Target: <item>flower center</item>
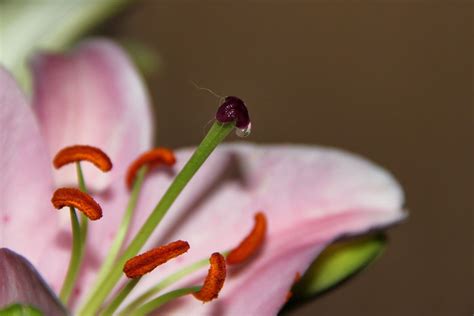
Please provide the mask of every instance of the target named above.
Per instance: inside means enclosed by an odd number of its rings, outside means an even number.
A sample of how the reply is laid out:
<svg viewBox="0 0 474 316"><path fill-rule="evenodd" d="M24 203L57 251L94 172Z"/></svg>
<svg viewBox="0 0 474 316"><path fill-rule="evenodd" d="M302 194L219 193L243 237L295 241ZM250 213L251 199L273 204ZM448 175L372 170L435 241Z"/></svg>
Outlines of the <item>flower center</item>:
<svg viewBox="0 0 474 316"><path fill-rule="evenodd" d="M251 125L247 109L243 101L236 97L228 96L217 111L215 123L189 160L178 174L136 235L129 244L125 246L125 240L145 176L153 168L160 166L169 167L175 165L176 159L172 150L165 148L156 148L142 154L129 166L125 180L127 186L131 192L128 205L116 236L98 274L97 279L79 313L81 315L94 315L101 309L103 315L112 315L145 274L149 273L158 266L186 253L190 247L188 242L179 240L138 254L180 193L216 147L236 127L238 135L245 136L249 134ZM142 314L152 311L172 299L185 295L192 294L196 299L206 302L216 299L226 280L226 264L231 265L241 264L256 253L263 243L267 227L267 221L264 213L260 212L255 215L255 223L253 229L233 250L213 253L208 260L204 259L183 268L165 279L136 299L122 310L123 315L133 313ZM57 169L69 163L76 163L80 191L74 188L60 188L55 191L51 201L57 210L66 206L70 207L73 236L73 244L70 263L60 297L67 306L81 264L87 237L87 219L96 220L102 218L102 210L98 203L88 194L81 167L81 161L88 161L104 172L111 170L112 163L108 156L99 148L83 145L75 145L60 150L52 162ZM179 289L156 297L157 293L175 282L208 265L209 261L210 268L202 286L197 286ZM130 280L115 296L111 297L107 306L103 305L122 276L122 270ZM80 225L74 209L80 210L83 214Z"/></svg>

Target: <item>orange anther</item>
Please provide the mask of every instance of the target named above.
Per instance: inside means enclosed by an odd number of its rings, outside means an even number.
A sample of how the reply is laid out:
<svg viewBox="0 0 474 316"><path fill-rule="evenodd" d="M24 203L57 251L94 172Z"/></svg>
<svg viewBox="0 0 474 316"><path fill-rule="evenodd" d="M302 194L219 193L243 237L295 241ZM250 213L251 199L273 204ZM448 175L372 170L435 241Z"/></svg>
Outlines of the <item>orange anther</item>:
<svg viewBox="0 0 474 316"><path fill-rule="evenodd" d="M227 264L231 265L241 263L243 262L253 255L260 248L263 243L265 236L267 227L267 223L266 218L263 212L258 212L255 216L255 222L254 226L252 230L249 234L238 246L231 251L227 257Z"/></svg>
<svg viewBox="0 0 474 316"><path fill-rule="evenodd" d="M84 213L88 218L92 220L96 220L102 217L102 210L99 204L89 195L77 189L73 188L58 188L54 193L51 201L55 208L60 209L63 207L67 206L76 208Z"/></svg>
<svg viewBox="0 0 474 316"><path fill-rule="evenodd" d="M85 160L91 162L97 167L104 172L110 171L112 167L112 163L109 157L100 149L95 147L84 145L76 145L74 146L66 147L60 150L56 155L53 160L53 164L56 169L58 169L63 166L70 163L77 162Z"/></svg>
<svg viewBox="0 0 474 316"><path fill-rule="evenodd" d="M225 258L219 253L213 253L210 258L210 268L207 275L203 285L201 289L197 292L193 294L195 298L204 302L210 301L218 297L218 295L224 284L226 276L226 267Z"/></svg>
<svg viewBox="0 0 474 316"><path fill-rule="evenodd" d="M144 253L136 256L128 260L125 264L123 270L128 278L137 278L142 276L145 274L150 272L158 266L188 251L190 247L186 241L177 240L179 241L172 242L166 245L155 248Z"/></svg>
<svg viewBox="0 0 474 316"><path fill-rule="evenodd" d="M129 167L127 171L126 179L126 183L129 189L133 186L134 179L136 174L141 167L145 165L148 165L150 169L158 165L162 164L168 166L172 166L176 161L175 155L172 150L165 148L156 148L144 153L137 158Z"/></svg>

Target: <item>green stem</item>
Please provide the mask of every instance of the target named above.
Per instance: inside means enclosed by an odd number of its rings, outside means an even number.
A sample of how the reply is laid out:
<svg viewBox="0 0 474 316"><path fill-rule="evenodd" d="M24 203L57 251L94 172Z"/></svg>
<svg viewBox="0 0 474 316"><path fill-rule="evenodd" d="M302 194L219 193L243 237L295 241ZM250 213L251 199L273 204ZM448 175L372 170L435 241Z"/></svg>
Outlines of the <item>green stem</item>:
<svg viewBox="0 0 474 316"><path fill-rule="evenodd" d="M117 267L122 267L128 259L136 255L141 249L181 192L202 165L217 146L235 127L234 123L223 124L215 122L208 133L189 160L174 180L164 195L123 254L115 263ZM94 315L122 275L121 269L112 269L100 286L91 296L80 313L82 315Z"/></svg>
<svg viewBox="0 0 474 316"><path fill-rule="evenodd" d="M166 303L172 300L189 294L198 292L201 288L201 286L196 286L194 287L184 288L171 291L143 305L132 313L129 315L136 316L143 316L157 309Z"/></svg>
<svg viewBox="0 0 474 316"><path fill-rule="evenodd" d="M73 243L72 252L68 269L64 283L60 293L60 297L63 303L67 305L69 299L79 272L83 257L85 246L86 248L86 243L88 227L88 218L81 212L81 225L79 222L75 209L71 207L70 210L73 239ZM87 193L87 190L80 162L76 162L76 168L79 187L82 192Z"/></svg>
<svg viewBox="0 0 474 316"><path fill-rule="evenodd" d="M115 261L120 250L121 249L129 228L133 213L135 208L138 201L139 194L148 168L146 166L141 168L140 168L136 176L136 177L128 204L118 231L112 244L105 260L101 267L100 271L98 272L97 279L95 283L90 292L94 293L105 279L108 274L112 268L116 265Z"/></svg>
<svg viewBox="0 0 474 316"><path fill-rule="evenodd" d="M84 249L85 247L87 237L88 227L88 220L87 216L84 215L86 214L81 213L81 243ZM79 188L82 192L87 193L87 188L85 182L83 173L80 162L76 162L76 171L78 180Z"/></svg>
<svg viewBox="0 0 474 316"><path fill-rule="evenodd" d="M101 316L112 316L113 314L127 296L134 288L137 285L141 278L137 278L130 281L125 285L115 297L112 301L103 312Z"/></svg>
<svg viewBox="0 0 474 316"><path fill-rule="evenodd" d="M81 253L82 251L79 221L78 220L75 209L72 207L70 207L70 212L73 240L72 251L70 260L65 280L63 284L62 288L60 292L60 298L64 305L67 305L68 302L77 277L81 260Z"/></svg>

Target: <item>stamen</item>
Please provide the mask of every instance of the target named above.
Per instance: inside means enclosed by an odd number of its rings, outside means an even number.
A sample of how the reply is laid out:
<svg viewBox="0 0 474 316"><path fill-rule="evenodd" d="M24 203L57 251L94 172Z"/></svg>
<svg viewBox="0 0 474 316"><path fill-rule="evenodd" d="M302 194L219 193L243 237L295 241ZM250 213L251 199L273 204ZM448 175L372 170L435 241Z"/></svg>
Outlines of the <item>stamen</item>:
<svg viewBox="0 0 474 316"><path fill-rule="evenodd" d="M77 189L73 188L58 188L54 193L51 201L55 208L60 209L66 206L73 207L83 212L88 218L92 220L96 220L102 217L102 210L99 204L89 195Z"/></svg>
<svg viewBox="0 0 474 316"><path fill-rule="evenodd" d="M161 222L168 212L170 208L183 190L199 169L215 149L235 127L235 123L223 124L215 122L210 129L194 153L179 172L162 197L150 214L142 226L130 242L121 255L115 262L117 266L123 266L128 259L136 255L145 244L156 228ZM99 310L101 305L106 299L117 283L122 275L122 271L118 269L111 269L106 275L96 288L85 301L83 307L79 309L79 315L95 315Z"/></svg>
<svg viewBox="0 0 474 316"><path fill-rule="evenodd" d="M249 113L246 106L244 102L240 98L233 96L227 96L222 105L218 109L215 117L218 122L223 123L235 122L235 126L237 127L237 135L241 137L249 136L251 128Z"/></svg>
<svg viewBox="0 0 474 316"><path fill-rule="evenodd" d="M112 163L110 159L101 149L94 147L86 145L76 145L74 146L66 147L60 150L56 155L53 160L53 164L56 169L58 169L65 165L70 163L77 162L85 160L91 162L97 167L104 172L110 171L112 168Z"/></svg>
<svg viewBox="0 0 474 316"><path fill-rule="evenodd" d="M207 276L201 289L197 292L193 294L195 298L204 302L210 301L218 297L218 295L224 284L226 276L226 265L224 256L219 253L213 253L210 258L210 268Z"/></svg>
<svg viewBox="0 0 474 316"><path fill-rule="evenodd" d="M142 276L145 274L150 272L158 266L188 251L190 247L188 243L185 241L178 240L169 244L155 248L142 254L136 256L128 260L125 264L123 270L127 277L132 278L137 278Z"/></svg>
<svg viewBox="0 0 474 316"><path fill-rule="evenodd" d="M156 148L144 153L135 160L129 167L127 171L126 180L127 185L129 189L132 188L135 177L137 172L142 166L147 165L149 170L153 167L158 165L163 164L167 166L171 166L175 164L176 159L172 150L165 148Z"/></svg>
<svg viewBox="0 0 474 316"><path fill-rule="evenodd" d="M254 226L252 230L242 242L235 248L231 251L227 257L227 264L231 265L238 264L243 262L253 255L259 249L263 243L265 236L267 227L267 223L266 218L263 212L260 212L255 215L255 222Z"/></svg>

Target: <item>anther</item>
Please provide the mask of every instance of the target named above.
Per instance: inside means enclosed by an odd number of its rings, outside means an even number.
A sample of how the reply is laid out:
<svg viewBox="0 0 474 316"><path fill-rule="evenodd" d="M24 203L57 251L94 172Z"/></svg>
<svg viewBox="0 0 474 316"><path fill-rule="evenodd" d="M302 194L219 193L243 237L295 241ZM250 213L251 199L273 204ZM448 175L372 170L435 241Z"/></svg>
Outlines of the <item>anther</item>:
<svg viewBox="0 0 474 316"><path fill-rule="evenodd" d="M225 258L219 253L213 253L210 258L210 268L207 275L203 285L201 289L197 292L193 294L195 298L204 302L210 301L218 297L218 295L224 284L226 276L226 267Z"/></svg>
<svg viewBox="0 0 474 316"><path fill-rule="evenodd" d="M155 248L144 253L136 256L128 260L125 264L123 270L128 278L137 278L142 276L145 274L150 272L158 266L178 256L187 252L190 248L189 244L185 241L177 240L179 241L172 242L166 245Z"/></svg>
<svg viewBox="0 0 474 316"><path fill-rule="evenodd" d="M176 160L175 156L172 150L165 148L155 148L140 155L128 168L126 177L126 181L128 188L132 188L136 174L141 167L147 165L151 168L161 164L168 166L171 166L175 164Z"/></svg>
<svg viewBox="0 0 474 316"><path fill-rule="evenodd" d="M89 195L77 189L73 188L58 188L54 193L51 201L55 208L60 209L66 206L73 207L83 212L88 218L92 220L96 220L102 217L102 210L99 204Z"/></svg>
<svg viewBox="0 0 474 316"><path fill-rule="evenodd" d="M112 163L110 159L101 149L94 147L86 145L76 145L74 146L66 147L60 150L56 155L53 160L53 164L56 169L58 169L65 165L70 163L77 162L85 160L91 162L97 167L104 172L110 171L112 167Z"/></svg>
<svg viewBox="0 0 474 316"><path fill-rule="evenodd" d="M215 117L218 122L225 123L234 122L237 129L238 136L248 136L250 133L251 124L249 114L246 106L244 102L240 98L233 96L227 96L222 104L218 109Z"/></svg>
<svg viewBox="0 0 474 316"><path fill-rule="evenodd" d="M267 221L265 216L263 212L260 212L255 215L255 223L253 229L239 245L231 251L227 257L227 264L231 265L236 264L242 263L254 254L260 248L263 243L265 237L267 226Z"/></svg>

